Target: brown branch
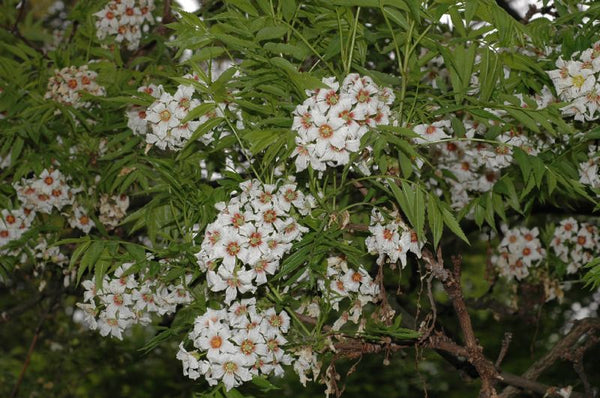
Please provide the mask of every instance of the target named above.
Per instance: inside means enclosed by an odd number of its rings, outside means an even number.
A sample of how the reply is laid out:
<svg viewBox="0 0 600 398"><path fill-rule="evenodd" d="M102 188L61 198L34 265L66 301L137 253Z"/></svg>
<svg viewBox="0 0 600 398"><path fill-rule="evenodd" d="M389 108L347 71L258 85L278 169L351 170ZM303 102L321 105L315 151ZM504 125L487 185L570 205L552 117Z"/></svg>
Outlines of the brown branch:
<svg viewBox="0 0 600 398"><path fill-rule="evenodd" d="M582 336L588 333L600 330L600 319L596 318L586 318L576 322L570 332L557 342L551 350L545 355L536 361L527 371L523 373L522 377L532 381L536 380L541 374L572 349L577 343ZM516 388L508 387L501 393L500 398L509 398L515 395L518 391Z"/></svg>
<svg viewBox="0 0 600 398"><path fill-rule="evenodd" d="M381 342L375 343L364 342L363 340L358 337L346 335L332 330L330 325L323 326L323 330L336 336L342 339L341 341L334 344L333 346L340 356L343 356L349 358L356 358L361 356L364 354L372 354L379 353L383 351L388 352L396 352L412 346L412 344L408 344L394 343L389 337L383 336ZM308 324L316 325L318 319L296 312L296 317L301 321Z"/></svg>
<svg viewBox="0 0 600 398"><path fill-rule="evenodd" d="M15 398L23 381L25 373L28 367L34 350L39 339L43 324L48 316L54 309L57 302L57 296L50 304L48 308L45 312L41 317L37 325L31 342L22 368L16 383L11 393L10 398Z"/></svg>
<svg viewBox="0 0 600 398"><path fill-rule="evenodd" d="M522 376L531 380L535 380L547 369L566 352L568 352L579 340L582 336L592 331L600 330L600 319L596 318L586 318L576 322L570 332L565 337L555 344L551 351L534 363Z"/></svg>
<svg viewBox="0 0 600 398"><path fill-rule="evenodd" d="M507 385L530 391L549 397L560 397L557 392L558 388L527 379L507 372L501 372L495 376L497 381ZM467 360L471 354L465 347L459 345L443 333L438 331L427 340L425 347L433 349L440 353L440 351L448 353L457 358ZM573 392L569 398L585 398L580 393Z"/></svg>
<svg viewBox="0 0 600 398"><path fill-rule="evenodd" d="M497 359L495 363L495 368L499 368L508 350L508 348L512 339L512 333L508 332L506 332L503 339L501 349Z"/></svg>
<svg viewBox="0 0 600 398"><path fill-rule="evenodd" d="M365 197L368 195L368 190L363 184L358 181L353 181L353 184L355 188L357 188L360 193Z"/></svg>
<svg viewBox="0 0 600 398"><path fill-rule="evenodd" d="M564 353L563 358L572 362L574 370L577 373L583 384L586 397L593 397L593 392L592 387L586 374L585 369L583 363L584 356L586 351L597 344L600 339L597 335L590 335L590 338L577 348L578 349L568 351Z"/></svg>
<svg viewBox="0 0 600 398"><path fill-rule="evenodd" d="M0 313L0 323L7 322L17 317L28 310L36 305L46 297L44 294L40 294L33 299L28 301L26 301L7 310Z"/></svg>
<svg viewBox="0 0 600 398"><path fill-rule="evenodd" d="M501 372L498 378L498 380L506 384L525 390L534 392L546 397L562 397L562 395L558 394L558 388L556 387L550 386L515 375L505 372ZM582 394L576 392L572 392L569 398L585 398Z"/></svg>
<svg viewBox="0 0 600 398"><path fill-rule="evenodd" d="M26 6L26 0L21 0L20 2L20 6L18 14L14 24L12 28L12 33L16 34L20 37L20 33L18 29L18 25L22 19L24 15L24 13Z"/></svg>
<svg viewBox="0 0 600 398"><path fill-rule="evenodd" d="M483 348L479 345L474 333L471 321L464 298L460 282L461 266L461 257L453 257L453 271L451 272L444 268L441 249L438 249L437 258L434 258L432 253L427 250L423 252L423 257L429 270L440 279L445 290L451 301L458 318L459 323L465 342L466 358L476 369L481 379L482 383L479 396L482 398L489 398L498 396L494 387L498 373L493 363L486 358L483 353Z"/></svg>
<svg viewBox="0 0 600 398"><path fill-rule="evenodd" d="M344 229L351 231L367 231L369 230L369 226L364 224L359 224L349 223L345 225Z"/></svg>
<svg viewBox="0 0 600 398"><path fill-rule="evenodd" d="M584 386L585 396L588 398L593 398L593 392L592 387L587 376L583 365L583 361L576 361L574 362L573 363L573 368L580 378Z"/></svg>

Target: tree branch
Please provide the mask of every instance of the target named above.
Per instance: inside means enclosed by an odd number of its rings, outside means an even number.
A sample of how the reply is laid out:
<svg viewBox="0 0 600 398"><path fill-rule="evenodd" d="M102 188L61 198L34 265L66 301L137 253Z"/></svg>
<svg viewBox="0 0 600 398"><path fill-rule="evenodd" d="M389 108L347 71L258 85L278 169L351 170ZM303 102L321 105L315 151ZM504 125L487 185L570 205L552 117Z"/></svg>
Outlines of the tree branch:
<svg viewBox="0 0 600 398"><path fill-rule="evenodd" d="M582 336L586 334L600 329L600 319L596 318L586 318L576 322L570 332L554 345L554 346L548 353L538 360L523 373L522 377L529 380L534 381L546 370L573 348ZM516 388L508 387L500 394L500 398L509 398L515 395L518 391Z"/></svg>
<svg viewBox="0 0 600 398"><path fill-rule="evenodd" d="M428 268L434 275L440 279L445 290L451 301L458 318L459 323L465 342L465 346L466 354L460 355L466 357L469 362L475 367L481 379L482 383L479 396L482 398L489 398L498 396L494 387L498 374L494 364L483 355L483 348L479 345L474 333L471 320L465 302L460 282L461 268L461 261L460 257L453 257L453 271L451 272L444 268L441 249L438 249L437 258L434 258L432 253L427 250L423 252L423 256Z"/></svg>
<svg viewBox="0 0 600 398"><path fill-rule="evenodd" d="M539 394L545 397L562 397L562 395L558 394L558 388L550 386L515 375L505 372L501 372L499 376L499 380L504 383L511 386L517 387L521 389L531 391ZM572 392L569 398L586 398L581 394L576 392Z"/></svg>
<svg viewBox="0 0 600 398"><path fill-rule="evenodd" d="M20 37L20 33L18 29L18 25L22 19L24 15L24 13L26 6L26 0L21 0L19 4L20 4L19 11L17 15L17 17L12 28L12 33L16 34Z"/></svg>
<svg viewBox="0 0 600 398"><path fill-rule="evenodd" d="M46 296L44 294L40 294L30 301L26 301L7 310L0 313L0 323L8 322L9 321L25 312L36 305L43 300Z"/></svg>
<svg viewBox="0 0 600 398"><path fill-rule="evenodd" d="M24 376L29 364L34 350L39 339L43 324L47 318L49 314L53 311L58 301L58 296L55 296L53 300L49 304L48 309L42 314L34 332L34 334L31 342L22 368L16 383L11 393L10 398L14 398L17 397L18 392L24 378Z"/></svg>

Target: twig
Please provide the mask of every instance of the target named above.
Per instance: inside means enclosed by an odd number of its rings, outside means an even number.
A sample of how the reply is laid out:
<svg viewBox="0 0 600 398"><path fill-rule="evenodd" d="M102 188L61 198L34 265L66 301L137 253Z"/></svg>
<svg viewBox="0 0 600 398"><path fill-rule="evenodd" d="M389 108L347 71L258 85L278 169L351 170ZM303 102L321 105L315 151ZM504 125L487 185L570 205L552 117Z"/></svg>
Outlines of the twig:
<svg viewBox="0 0 600 398"><path fill-rule="evenodd" d="M21 0L19 4L20 4L19 12L12 28L12 33L20 35L18 28L18 25L23 17L26 6L26 0Z"/></svg>
<svg viewBox="0 0 600 398"><path fill-rule="evenodd" d="M495 363L495 368L499 368L508 350L508 348L512 339L512 333L508 332L506 332L503 339L501 349L497 359Z"/></svg>
<svg viewBox="0 0 600 398"><path fill-rule="evenodd" d="M546 397L562 397L562 395L558 394L558 388L527 379L523 377L515 375L505 372L501 372L498 378L498 380L506 384L537 393ZM576 392L572 392L569 398L585 398L582 394Z"/></svg>
<svg viewBox="0 0 600 398"><path fill-rule="evenodd" d="M586 318L576 322L571 331L555 344L553 348L545 355L533 364L522 376L523 378L534 381L546 370L573 348L582 336L593 331L600 330L600 319L596 318ZM512 387L508 387L500 394L500 398L509 398L518 393L518 390Z"/></svg>
<svg viewBox="0 0 600 398"><path fill-rule="evenodd" d="M7 322L25 312L36 305L45 298L45 294L41 294L33 299L22 303L18 305L0 313L0 323Z"/></svg>
<svg viewBox="0 0 600 398"><path fill-rule="evenodd" d="M596 345L600 339L597 336L593 335L575 350L571 350L564 353L563 358L572 362L573 364L573 368L580 378L583 384L586 397L593 397L593 392L592 387L586 374L585 369L583 363L584 356L586 351L590 348Z"/></svg>
<svg viewBox="0 0 600 398"><path fill-rule="evenodd" d="M573 362L573 368L580 378L584 386L585 396L588 398L593 398L593 391L590 383L585 371L582 360L577 361Z"/></svg>
<svg viewBox="0 0 600 398"><path fill-rule="evenodd" d="M33 352L35 348L41 332L43 324L48 315L52 310L54 306L55 302L54 300L49 306L47 310L41 317L34 332L34 335L30 344L24 363L16 383L11 393L10 398L15 398L21 385L26 371L30 362Z"/></svg>
<svg viewBox="0 0 600 398"><path fill-rule="evenodd" d="M435 301L433 296L432 289L432 284L431 284L433 277L432 273L426 277L427 293L428 298L430 303L431 311L431 319L430 324L422 334L421 338L418 340L421 342L425 341L431 334L435 327L437 320L437 309Z"/></svg>

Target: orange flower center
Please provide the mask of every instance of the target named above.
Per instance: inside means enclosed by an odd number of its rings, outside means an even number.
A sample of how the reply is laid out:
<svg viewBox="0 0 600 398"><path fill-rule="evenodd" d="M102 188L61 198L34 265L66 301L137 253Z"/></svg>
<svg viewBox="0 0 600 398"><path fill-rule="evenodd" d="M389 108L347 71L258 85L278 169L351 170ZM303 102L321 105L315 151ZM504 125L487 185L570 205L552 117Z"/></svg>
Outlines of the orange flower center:
<svg viewBox="0 0 600 398"><path fill-rule="evenodd" d="M332 127L326 124L324 124L319 127L319 134L322 138L326 139L331 137L333 135L334 131Z"/></svg>
<svg viewBox="0 0 600 398"><path fill-rule="evenodd" d="M210 345L213 349L217 349L221 347L222 345L222 337L217 335L216 335L211 338L209 343Z"/></svg>
<svg viewBox="0 0 600 398"><path fill-rule="evenodd" d="M166 109L162 111L159 114L160 119L164 122L165 122L169 121L171 117L171 113L167 110Z"/></svg>

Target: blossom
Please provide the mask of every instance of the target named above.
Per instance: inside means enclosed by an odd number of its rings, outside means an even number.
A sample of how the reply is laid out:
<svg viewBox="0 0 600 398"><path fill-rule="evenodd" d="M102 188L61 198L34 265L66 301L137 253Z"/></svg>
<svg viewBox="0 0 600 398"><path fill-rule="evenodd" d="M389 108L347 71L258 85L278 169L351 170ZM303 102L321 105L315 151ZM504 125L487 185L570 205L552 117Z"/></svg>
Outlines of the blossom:
<svg viewBox="0 0 600 398"><path fill-rule="evenodd" d="M561 101L570 103L561 109L564 116L573 116L575 120L582 121L590 121L597 120L600 116L600 86L599 82L600 76L600 59L597 55L596 49L599 43L596 43L591 47L578 54L573 54L572 59L568 60L558 59L555 64L558 69L552 70L548 72L549 77L551 78Z"/></svg>
<svg viewBox="0 0 600 398"><path fill-rule="evenodd" d="M386 222L382 218L381 213L374 209L371 215L371 221L369 228L370 235L365 241L368 251L373 254L378 254L378 263L382 263L387 258L389 262L396 263L399 259L404 269L407 263L407 255L410 250L419 257L421 256L421 248L423 243L413 242L413 237L417 237L412 230L411 232L404 223L396 221Z"/></svg>
<svg viewBox="0 0 600 398"><path fill-rule="evenodd" d="M87 234L91 231L91 229L95 227L95 223L88 215L85 209L79 206L73 208L73 213L69 219L69 223L72 228L77 228Z"/></svg>
<svg viewBox="0 0 600 398"><path fill-rule="evenodd" d="M298 223L293 211L304 214L314 206L314 198L301 192L293 181L288 180L278 184L263 184L256 180L250 180L240 184L240 191L228 203L220 202L215 205L219 213L216 220L207 226L197 256L199 266L205 270L209 289L214 292L225 291L225 302L229 303L237 298L238 293L254 292L257 286L267 282L267 275L275 274L281 259L291 248L293 242L301 239L307 229Z"/></svg>
<svg viewBox="0 0 600 398"><path fill-rule="evenodd" d="M369 77L362 77L357 74L349 74L340 85L334 78L323 78L323 83L329 88L324 88L313 91L307 91L309 97L294 110L292 128L297 134L295 140L297 145L292 155L295 159L296 171L302 171L310 165L314 170L324 170L328 167L334 167L350 163L350 154L358 152L360 145L360 140L371 127L389 124L390 109L389 105L395 100L391 89L378 87Z"/></svg>
<svg viewBox="0 0 600 398"><path fill-rule="evenodd" d="M192 300L188 293L182 295L180 291L184 289L182 284L176 285L166 285L146 276L145 271L134 274L130 270L134 263L124 263L115 270L111 276L105 275L98 288L95 277L81 282L85 290L83 298L84 302L77 305L87 311L87 324L92 330L99 329L102 336L110 335L119 339L123 337L122 333L134 324L149 324L151 314L165 315L175 312L176 306L173 302L172 296L180 297L176 304L189 304ZM165 268L169 267L165 260L160 260ZM181 277L189 281L189 276Z"/></svg>
<svg viewBox="0 0 600 398"><path fill-rule="evenodd" d="M521 280L528 276L530 268L536 266L546 256L546 251L542 247L541 243L538 237L539 233L537 227L530 229L523 227L509 229L505 224L501 228L504 233L504 237L498 247L498 255L493 258L501 274L509 279L515 278Z"/></svg>
<svg viewBox="0 0 600 398"><path fill-rule="evenodd" d="M222 379L226 389L228 391L235 387L239 386L243 382L251 380L252 376L249 370L250 363L247 360L249 359L238 353L239 354L226 354L214 359L211 363L211 377L206 380L210 383Z"/></svg>
<svg viewBox="0 0 600 398"><path fill-rule="evenodd" d="M19 183L13 183L13 186L17 192L17 196L25 208L38 212L49 214L54 209L60 210L64 207L73 203L75 193L79 191L71 187L67 184L67 178L57 169L50 170L44 169L38 177L34 177L27 179L23 178Z"/></svg>
<svg viewBox="0 0 600 398"><path fill-rule="evenodd" d="M414 127L413 131L420 136L414 140L418 143L421 143L438 141L444 139L451 138L444 130L450 128L450 120L443 120L429 124L421 124Z"/></svg>
<svg viewBox="0 0 600 398"><path fill-rule="evenodd" d="M271 307L262 312L257 312L255 299L245 299L218 310L208 308L205 314L197 317L194 322L194 328L188 335L191 344L201 352L191 351L193 358L190 358L182 342L178 356L182 363L184 374L193 379L202 374L210 385L214 385L222 381L228 390L250 380L255 375L280 375L282 371L280 364L290 364L290 359L283 349L286 340L282 334L287 332L289 325L289 316L283 311L278 314ZM195 357L206 354L206 363L196 367ZM198 369L198 373L189 371Z"/></svg>
<svg viewBox="0 0 600 398"><path fill-rule="evenodd" d="M128 51L138 49L141 37L141 33L144 29L145 23L154 24L154 18L151 13L155 8L153 0L112 0L107 3L103 9L93 14L97 18L96 23L96 34L98 38L102 40L109 36L113 36L115 41L119 43L126 43Z"/></svg>
<svg viewBox="0 0 600 398"><path fill-rule="evenodd" d="M91 103L82 101L81 98L83 92L96 96L105 96L105 89L96 83L97 73L89 70L87 64L80 67L73 66L67 67L60 70L55 70L54 75L49 80L46 93L44 98L53 100L59 103L76 108L83 107L90 107Z"/></svg>

